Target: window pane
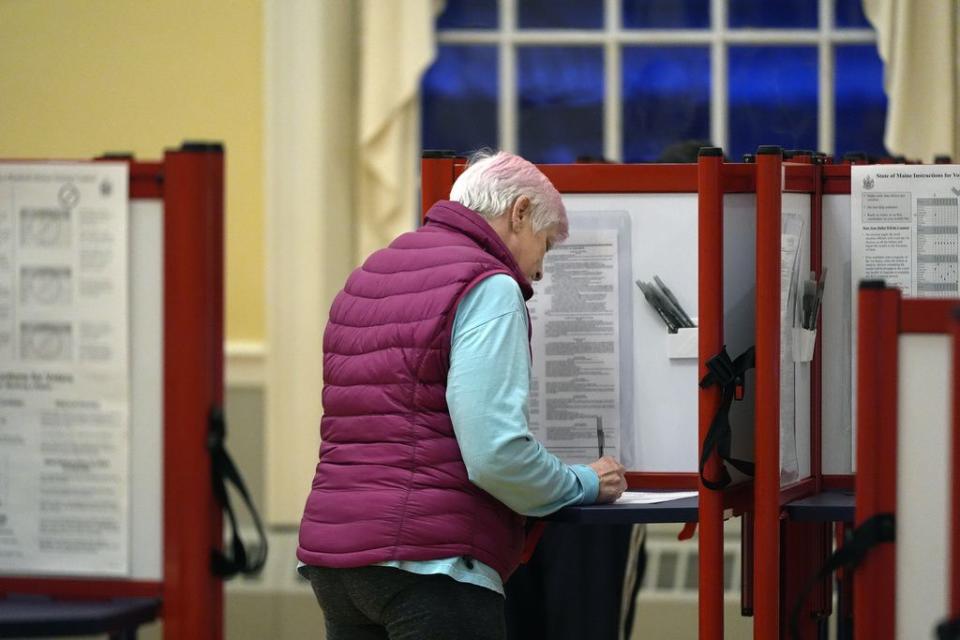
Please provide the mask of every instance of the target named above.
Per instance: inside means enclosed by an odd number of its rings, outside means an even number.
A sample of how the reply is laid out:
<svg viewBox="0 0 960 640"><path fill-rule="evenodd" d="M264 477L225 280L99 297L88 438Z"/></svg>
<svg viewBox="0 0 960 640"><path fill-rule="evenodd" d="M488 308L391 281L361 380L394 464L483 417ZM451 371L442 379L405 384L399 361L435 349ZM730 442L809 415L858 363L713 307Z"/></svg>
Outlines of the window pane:
<svg viewBox="0 0 960 640"><path fill-rule="evenodd" d="M710 24L709 0L623 0L622 25L626 28L653 28L672 29L687 28L691 29L702 28L709 28Z"/></svg>
<svg viewBox="0 0 960 640"><path fill-rule="evenodd" d="M584 155L601 156L603 148L603 60L602 49L598 47L530 47L518 47L519 147L521 155L534 162L571 162Z"/></svg>
<svg viewBox="0 0 960 640"><path fill-rule="evenodd" d="M863 12L862 5L862 0L836 0L835 15L835 23L837 27L844 28L871 28L870 24L867 20Z"/></svg>
<svg viewBox="0 0 960 640"><path fill-rule="evenodd" d="M818 24L818 0L730 0L728 9L729 15L729 26L734 27L775 28L816 28Z"/></svg>
<svg viewBox="0 0 960 640"><path fill-rule="evenodd" d="M497 126L497 104L498 96L497 73L497 50L495 46L441 45L438 49L438 57L424 77L422 84L422 149L450 149L465 153L485 146L498 147Z"/></svg>
<svg viewBox="0 0 960 640"><path fill-rule="evenodd" d="M623 153L625 162L656 161L666 147L675 142L694 139L705 140L709 138L710 116L710 51L708 47L625 47L623 51Z"/></svg>
<svg viewBox="0 0 960 640"><path fill-rule="evenodd" d="M883 66L874 44L862 45L845 45L836 47L835 58L836 115L835 122L835 156L839 158L847 151L864 151L871 155L882 156L887 154L883 145L884 124L886 115L887 101L883 88Z"/></svg>
<svg viewBox="0 0 960 640"><path fill-rule="evenodd" d="M554 29L559 28L588 29L599 29L603 27L603 0L518 0L518 26L522 29Z"/></svg>
<svg viewBox="0 0 960 640"><path fill-rule="evenodd" d="M438 19L437 24L437 29L496 29L498 25L498 15L497 0L447 0L445 9Z"/></svg>
<svg viewBox="0 0 960 640"><path fill-rule="evenodd" d="M745 152L753 153L759 145L779 145L787 149L817 149L818 80L816 47L802 46L734 46L729 49L729 122L731 159L739 159Z"/></svg>

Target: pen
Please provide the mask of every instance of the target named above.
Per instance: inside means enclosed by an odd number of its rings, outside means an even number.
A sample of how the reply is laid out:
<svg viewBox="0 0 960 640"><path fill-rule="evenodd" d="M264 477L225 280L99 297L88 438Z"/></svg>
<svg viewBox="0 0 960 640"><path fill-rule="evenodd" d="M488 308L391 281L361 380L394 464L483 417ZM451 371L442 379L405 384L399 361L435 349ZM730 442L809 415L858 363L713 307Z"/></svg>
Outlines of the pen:
<svg viewBox="0 0 960 640"><path fill-rule="evenodd" d="M667 327L670 333L676 333L677 328L673 322L668 318L663 309L659 307L655 298L653 297L650 286L645 284L640 280L636 280L636 285L641 289L647 301L657 312Z"/></svg>
<svg viewBox="0 0 960 640"><path fill-rule="evenodd" d="M604 454L604 434L602 426L602 416L596 416L597 441L598 443L598 458L602 458Z"/></svg>
<svg viewBox="0 0 960 640"><path fill-rule="evenodd" d="M646 283L652 295L664 312L671 320L672 324L677 328L681 328L687 326L683 319L675 308L658 288L654 284Z"/></svg>
<svg viewBox="0 0 960 640"><path fill-rule="evenodd" d="M804 329L811 329L811 316L813 312L814 302L816 294L816 282L814 278L811 280L804 280L802 288L802 308L801 327Z"/></svg>
<svg viewBox="0 0 960 640"><path fill-rule="evenodd" d="M816 294L813 302L813 306L811 312L810 328L815 329L825 287L825 279L827 272L827 268L824 266L816 289Z"/></svg>
<svg viewBox="0 0 960 640"><path fill-rule="evenodd" d="M654 280L668 300L675 308L684 322L684 326L691 328L695 326L691 318L686 313L673 293L659 277L658 275L654 275Z"/></svg>

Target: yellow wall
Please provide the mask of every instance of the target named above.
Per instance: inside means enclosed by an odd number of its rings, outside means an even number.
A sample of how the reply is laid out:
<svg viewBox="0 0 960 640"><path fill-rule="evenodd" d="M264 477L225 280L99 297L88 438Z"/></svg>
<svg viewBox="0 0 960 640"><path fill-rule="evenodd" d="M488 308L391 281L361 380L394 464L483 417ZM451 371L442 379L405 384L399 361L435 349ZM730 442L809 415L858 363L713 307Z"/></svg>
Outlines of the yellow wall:
<svg viewBox="0 0 960 640"><path fill-rule="evenodd" d="M0 0L0 158L84 158L110 151L131 151L140 159L160 159L164 148L178 146L185 139L218 140L226 144L226 256L226 328L228 340L264 340L262 131L263 127L262 19L261 0Z"/></svg>

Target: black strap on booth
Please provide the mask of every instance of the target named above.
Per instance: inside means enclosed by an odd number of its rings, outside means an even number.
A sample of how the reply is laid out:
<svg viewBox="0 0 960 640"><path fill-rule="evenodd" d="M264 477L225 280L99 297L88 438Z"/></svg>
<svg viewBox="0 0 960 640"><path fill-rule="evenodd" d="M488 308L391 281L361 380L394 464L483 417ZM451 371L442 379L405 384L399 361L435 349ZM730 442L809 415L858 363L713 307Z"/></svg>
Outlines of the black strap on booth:
<svg viewBox="0 0 960 640"><path fill-rule="evenodd" d="M791 612L790 619L791 637L795 640L800 640L798 624L802 607L814 586L841 568L856 568L872 548L880 544L894 542L896 526L894 513L879 513L867 519L858 527L848 534L844 544L832 554L820 571L809 581L798 597Z"/></svg>
<svg viewBox="0 0 960 640"><path fill-rule="evenodd" d="M213 407L208 418L208 439L207 444L211 459L211 471L214 495L226 514L231 528L231 540L227 553L213 548L211 558L211 567L214 574L224 578L230 578L240 573L246 575L257 574L265 565L267 554L267 539L263 525L242 478L234 463L225 448L226 427L223 411L218 407ZM245 503L255 525L260 543L249 553L240 536L236 516L229 499L227 488L227 483L232 483Z"/></svg>
<svg viewBox="0 0 960 640"><path fill-rule="evenodd" d="M721 388L722 400L703 443L699 472L703 484L711 490L721 490L730 484L731 478L724 464L720 465L721 475L719 480L710 480L704 475L705 466L711 454L715 449L722 460L746 475L754 476L754 464L749 461L732 458L731 453L732 430L729 420L729 411L733 401L743 399L744 380L746 371L755 367L755 347L750 347L732 361L724 346L721 351L707 362L708 372L699 383L700 388L707 388L716 384Z"/></svg>
<svg viewBox="0 0 960 640"><path fill-rule="evenodd" d="M941 623L937 626L936 633L937 640L960 640L960 618L957 619L947 620Z"/></svg>

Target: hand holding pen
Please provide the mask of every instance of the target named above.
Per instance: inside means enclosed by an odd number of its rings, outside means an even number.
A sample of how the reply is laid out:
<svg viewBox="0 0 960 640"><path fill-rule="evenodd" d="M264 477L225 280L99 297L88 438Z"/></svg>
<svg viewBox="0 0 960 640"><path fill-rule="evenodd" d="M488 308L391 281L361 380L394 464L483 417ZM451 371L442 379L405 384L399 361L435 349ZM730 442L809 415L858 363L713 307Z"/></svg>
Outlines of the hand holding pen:
<svg viewBox="0 0 960 640"><path fill-rule="evenodd" d="M605 456L588 465L597 473L599 480L599 489L595 503L608 503L616 501L627 488L625 474L626 470L624 466L611 457Z"/></svg>
<svg viewBox="0 0 960 640"><path fill-rule="evenodd" d="M598 447L598 458L603 458L604 454L604 445L605 435L603 429L601 416L596 416L596 428Z"/></svg>

